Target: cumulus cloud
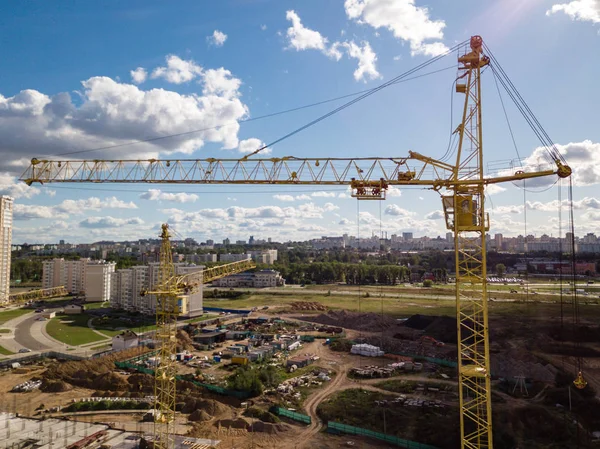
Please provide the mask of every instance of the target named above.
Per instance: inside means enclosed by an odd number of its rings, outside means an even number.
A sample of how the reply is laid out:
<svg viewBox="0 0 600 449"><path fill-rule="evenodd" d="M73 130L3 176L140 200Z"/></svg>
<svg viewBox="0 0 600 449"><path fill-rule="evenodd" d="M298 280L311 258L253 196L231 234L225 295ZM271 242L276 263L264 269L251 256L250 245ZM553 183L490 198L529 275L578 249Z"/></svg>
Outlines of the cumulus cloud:
<svg viewBox="0 0 600 449"><path fill-rule="evenodd" d="M394 204L391 205L388 205L385 209L385 214L395 216L410 216L415 214Z"/></svg>
<svg viewBox="0 0 600 449"><path fill-rule="evenodd" d="M19 203L15 203L13 207L13 219L16 220L48 219L64 219L68 218L68 215L64 213L58 213L54 207L38 205L26 205Z"/></svg>
<svg viewBox="0 0 600 449"><path fill-rule="evenodd" d="M343 44L347 51L349 57L358 60L358 66L354 73L354 77L356 81L366 81L366 77L370 80L381 78L381 76L377 70L376 66L377 58L369 43L365 41L362 42L362 47L358 45L353 41L351 41Z"/></svg>
<svg viewBox="0 0 600 449"><path fill-rule="evenodd" d="M572 20L587 21L594 23L600 23L600 0L577 0L566 3L554 4L546 13L546 15L550 15L562 12L570 17Z"/></svg>
<svg viewBox="0 0 600 449"><path fill-rule="evenodd" d="M280 201L287 202L291 202L295 201L295 200L294 196L290 195L275 194L277 195L273 195L273 198Z"/></svg>
<svg viewBox="0 0 600 449"><path fill-rule="evenodd" d="M334 192L319 191L311 193L312 198L313 197L319 197L332 198L337 196L338 195Z"/></svg>
<svg viewBox="0 0 600 449"><path fill-rule="evenodd" d="M412 55L421 55L435 56L445 52L449 49L441 42L445 25L444 20L431 20L428 8L416 6L414 0L345 0L345 10L348 17L361 24L366 24L376 29L383 28L388 29L396 38L409 43ZM437 42L426 42L433 40Z"/></svg>
<svg viewBox="0 0 600 449"><path fill-rule="evenodd" d="M341 225L349 225L353 223L349 220L350 219L345 218L342 218L339 222L338 224Z"/></svg>
<svg viewBox="0 0 600 449"><path fill-rule="evenodd" d="M19 181L16 177L6 173L0 175L0 195L7 195L15 199L24 198L30 198L41 193L41 189L32 186L28 186L24 183Z"/></svg>
<svg viewBox="0 0 600 449"><path fill-rule="evenodd" d="M434 220L443 219L444 217L444 213L440 210L436 210L426 214L424 218L427 220Z"/></svg>
<svg viewBox="0 0 600 449"><path fill-rule="evenodd" d="M488 195L493 195L506 191L507 189L496 184L490 184L485 187L485 193Z"/></svg>
<svg viewBox="0 0 600 449"><path fill-rule="evenodd" d="M581 142L574 142L563 145L557 144L556 146L559 152L563 155L573 172L572 176L574 185L579 186L588 186L600 183L600 143L595 143L589 140L585 140ZM523 165L520 169L526 172L532 172L550 169L556 169L555 165L548 164L547 157L547 150L543 147L537 147L529 157L525 159ZM556 182L556 177L552 176L532 179L525 181L527 187L547 186Z"/></svg>
<svg viewBox="0 0 600 449"><path fill-rule="evenodd" d="M140 84L146 81L147 77L147 72L143 67L139 67L134 70L131 70L130 73L132 80L135 84Z"/></svg>
<svg viewBox="0 0 600 449"><path fill-rule="evenodd" d="M137 217L133 218L124 219L120 218L116 218L109 216L104 217L91 217L84 220L79 223L79 226L85 228L111 228L120 227L128 225L139 225L144 224L143 220Z"/></svg>
<svg viewBox="0 0 600 449"><path fill-rule="evenodd" d="M262 31L266 31L267 30L267 26L266 24L262 24L261 26L260 24L260 28Z"/></svg>
<svg viewBox="0 0 600 449"><path fill-rule="evenodd" d="M213 45L219 47L223 46L228 37L226 34L218 30L215 30L212 35L207 37L208 42Z"/></svg>
<svg viewBox="0 0 600 449"><path fill-rule="evenodd" d="M154 69L151 75L151 78L161 78L171 83L180 84L191 81L202 74L203 69L192 60L184 60L175 55L168 55L166 58L166 66L158 67Z"/></svg>
<svg viewBox="0 0 600 449"><path fill-rule="evenodd" d="M113 197L109 197L102 200L96 197L91 197L86 199L74 200L66 199L54 208L59 212L62 212L70 214L81 214L93 210L95 211L107 208L108 209L138 209L134 202L127 202L120 200L114 196Z"/></svg>
<svg viewBox="0 0 600 449"><path fill-rule="evenodd" d="M159 189L149 189L148 192L141 194L140 197L142 199L154 201L170 201L178 203L183 203L194 202L198 200L199 196L195 194L191 194L183 192L175 193L168 192L164 192Z"/></svg>
<svg viewBox="0 0 600 449"><path fill-rule="evenodd" d="M260 139L254 138L248 138L250 139L240 140L238 147L238 151L245 154L253 152L258 149L263 147L265 144ZM272 153L270 148L266 148L262 150L257 154L263 155Z"/></svg>
<svg viewBox="0 0 600 449"><path fill-rule="evenodd" d="M35 90L24 90L12 97L0 97L0 172L20 173L31 157L44 155L37 153L32 154L32 149L42 150L46 154L51 154L105 147L127 143L146 137L162 136L187 132L197 129L206 129L201 132L119 148L102 150L93 153L94 158L149 158L177 151L191 154L209 142L220 143L224 149L238 148L239 121L248 116L248 107L240 101L238 89L241 82L224 69L206 70L200 78L203 94L183 94L163 89L143 90L133 84L121 83L107 77L94 77L82 82L83 89L77 102L73 102L69 93L60 93L51 97ZM192 74L181 71L168 75L165 71L161 73L176 80L189 79Z"/></svg>
<svg viewBox="0 0 600 449"><path fill-rule="evenodd" d="M339 207L333 204L328 202L323 206L323 210L327 212L329 212L340 209L339 208Z"/></svg>
<svg viewBox="0 0 600 449"><path fill-rule="evenodd" d="M363 41L360 46L353 41L345 42L334 42L330 44L328 39L319 32L311 29L304 26L298 14L292 10L286 11L286 19L291 22L291 26L287 30L286 36L289 43L289 48L298 51L311 50L315 50L319 51L331 59L338 61L343 57L343 50L349 58L358 60L358 66L354 73L354 78L358 81L374 80L381 77L376 67L377 56L367 41Z"/></svg>
<svg viewBox="0 0 600 449"><path fill-rule="evenodd" d="M490 212L500 214L518 214L522 213L523 209L523 206L511 205L507 205L509 206L497 206L493 208L490 209Z"/></svg>

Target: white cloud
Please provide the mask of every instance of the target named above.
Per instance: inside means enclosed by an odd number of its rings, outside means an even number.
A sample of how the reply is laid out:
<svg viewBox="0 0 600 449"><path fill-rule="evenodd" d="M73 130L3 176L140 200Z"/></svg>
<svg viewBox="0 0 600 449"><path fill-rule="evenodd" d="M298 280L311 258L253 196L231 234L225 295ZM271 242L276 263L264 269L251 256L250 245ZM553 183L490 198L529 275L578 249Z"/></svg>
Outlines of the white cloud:
<svg viewBox="0 0 600 449"><path fill-rule="evenodd" d="M395 186L389 186L387 190L386 195L388 197L399 197L403 194L402 193L401 189Z"/></svg>
<svg viewBox="0 0 600 449"><path fill-rule="evenodd" d="M141 194L139 198L154 201L170 201L179 203L183 203L194 202L198 200L199 196L195 194L191 194L183 192L176 193L164 192L158 189L149 189L148 192Z"/></svg>
<svg viewBox="0 0 600 449"><path fill-rule="evenodd" d="M353 223L349 220L350 219L345 218L342 218L339 222L338 224L341 225L349 225Z"/></svg>
<svg viewBox="0 0 600 449"><path fill-rule="evenodd" d="M13 207L13 216L14 220L48 219L64 219L68 218L68 215L64 213L57 213L54 207L38 205L26 205L19 203L15 203Z"/></svg>
<svg viewBox="0 0 600 449"><path fill-rule="evenodd" d="M485 189L485 193L488 195L493 195L506 191L507 189L496 184L489 184L491 185L487 185Z"/></svg>
<svg viewBox="0 0 600 449"><path fill-rule="evenodd" d="M262 31L266 31L267 30L267 26L266 24L262 24L261 26L260 24L260 28Z"/></svg>
<svg viewBox="0 0 600 449"><path fill-rule="evenodd" d="M391 205L388 205L385 209L385 214L395 216L410 216L415 214L394 204Z"/></svg>
<svg viewBox="0 0 600 449"><path fill-rule="evenodd" d="M305 27L302 23L300 18L294 10L288 10L286 13L286 19L293 24L287 29L287 37L291 48L300 51L310 49L315 49L326 53L326 49L328 42L327 38L323 37L319 32Z"/></svg>
<svg viewBox="0 0 600 449"><path fill-rule="evenodd" d="M298 195L294 198L297 200L304 200L306 201L311 199L311 197L305 194L300 194L302 195Z"/></svg>
<svg viewBox="0 0 600 449"><path fill-rule="evenodd" d="M212 35L207 37L208 42L213 45L219 47L223 46L228 37L226 34L218 30L215 30Z"/></svg>
<svg viewBox="0 0 600 449"><path fill-rule="evenodd" d="M207 70L201 81L206 82L203 87L204 95L192 93L185 95L163 89L143 90L133 84L119 83L108 77L94 77L82 82L83 89L77 102L73 102L69 93L60 93L52 97L34 90L25 90L12 97L0 97L0 172L20 173L31 157L119 145L145 137L162 136L183 133L198 129L206 129L197 133L112 149L107 148L90 154L95 158L149 158L177 151L191 154L209 142L220 143L224 149L238 148L239 121L248 116L248 107L239 99L239 80L233 79L227 70ZM179 73L179 79L190 76Z"/></svg>
<svg viewBox="0 0 600 449"><path fill-rule="evenodd" d="M276 194L277 195L273 195L273 198L280 201L287 202L291 202L295 201L295 199L292 195L288 195Z"/></svg>
<svg viewBox="0 0 600 449"><path fill-rule="evenodd" d="M348 17L362 24L367 24L376 29L385 28L392 32L395 37L409 43L412 55L422 54L433 56L443 53L448 50L446 46L440 42L443 38L443 30L446 23L442 20L430 20L429 11L426 7L415 6L415 0L345 0L345 10ZM425 43L429 40L435 40L439 42Z"/></svg>
<svg viewBox="0 0 600 449"><path fill-rule="evenodd" d="M573 184L579 186L588 186L600 183L600 143L595 143L589 140L585 140L581 142L569 143L565 145L556 144L558 150L563 156L572 170ZM533 151L532 155L525 159L522 169L526 172L532 172L550 169L556 169L556 165L549 165L547 161L547 150L543 147L538 147ZM534 187L547 186L556 182L556 177L552 176L542 178L530 179L525 182L526 187ZM507 174L512 173L512 171L504 171L499 174ZM518 184L522 185L522 181Z"/></svg>
<svg viewBox="0 0 600 449"><path fill-rule="evenodd" d="M543 202L537 201L533 202L527 201L527 209L548 212L553 212L558 211L560 206L562 205L563 210L567 210L569 203L565 198L560 204L558 200L554 200L549 202ZM600 200L593 197L585 197L581 200L577 201L573 201L573 209L577 210L600 209Z"/></svg>
<svg viewBox="0 0 600 449"><path fill-rule="evenodd" d="M0 195L7 195L15 199L24 198L30 198L41 193L41 189L33 186L28 186L24 183L19 181L16 177L6 173L0 175Z"/></svg>
<svg viewBox="0 0 600 449"><path fill-rule="evenodd" d="M338 195L334 192L319 191L311 193L312 198L313 197L319 197L332 198L337 196Z"/></svg>
<svg viewBox="0 0 600 449"><path fill-rule="evenodd" d="M203 69L192 60L184 60L175 55L169 55L165 58L167 63L166 67L158 67L154 69L151 75L151 78L162 78L171 83L178 84L188 82L201 75Z"/></svg>
<svg viewBox="0 0 600 449"><path fill-rule="evenodd" d="M323 206L323 210L327 212L330 212L334 210L338 210L340 208L332 203L328 202Z"/></svg>
<svg viewBox="0 0 600 449"><path fill-rule="evenodd" d="M444 217L444 213L440 210L436 210L426 214L424 218L427 220L434 220L443 219Z"/></svg>
<svg viewBox="0 0 600 449"><path fill-rule="evenodd" d="M79 226L83 228L111 228L120 227L128 225L139 225L144 224L143 220L137 217L133 218L124 219L120 218L116 218L109 216L104 217L91 217L84 220L79 223Z"/></svg>
<svg viewBox="0 0 600 449"><path fill-rule="evenodd" d="M511 205L507 205L509 206L497 206L489 209L491 213L504 214L518 214L522 213L523 210L523 206Z"/></svg>
<svg viewBox="0 0 600 449"><path fill-rule="evenodd" d="M346 47L349 57L358 60L358 67L353 74L356 81L366 81L366 77L370 80L381 78L381 76L377 70L376 66L377 58L369 43L365 41L362 42L362 48L353 41L342 44Z"/></svg>
<svg viewBox="0 0 600 449"><path fill-rule="evenodd" d="M562 12L569 16L572 20L587 21L594 23L600 23L600 0L576 0L568 3L557 4L553 5L551 9L546 12L546 15L556 14L554 13Z"/></svg>
<svg viewBox="0 0 600 449"><path fill-rule="evenodd" d="M86 199L74 200L66 199L54 208L58 211L71 214L81 214L90 210L113 209L138 209L134 202L127 202L120 200L114 196L113 197L109 197L102 200L96 197L91 197Z"/></svg>
<svg viewBox="0 0 600 449"><path fill-rule="evenodd" d="M132 80L135 84L140 84L146 81L147 77L147 72L143 67L139 67L134 70L131 70L130 73Z"/></svg>
<svg viewBox="0 0 600 449"><path fill-rule="evenodd" d="M258 149L261 148L265 145L260 139L254 138L250 138L248 139L242 140L239 142L238 151L245 154L253 152ZM266 148L257 153L260 155L270 154L272 150L270 148Z"/></svg>

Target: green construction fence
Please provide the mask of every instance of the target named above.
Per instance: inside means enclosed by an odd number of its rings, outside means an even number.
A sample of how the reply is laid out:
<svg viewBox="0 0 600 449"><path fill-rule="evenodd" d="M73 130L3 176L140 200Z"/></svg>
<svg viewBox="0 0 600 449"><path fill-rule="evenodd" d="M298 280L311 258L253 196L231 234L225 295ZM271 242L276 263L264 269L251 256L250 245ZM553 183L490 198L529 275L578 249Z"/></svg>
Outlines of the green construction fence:
<svg viewBox="0 0 600 449"><path fill-rule="evenodd" d="M403 439L398 437L397 437L357 427L331 421L327 423L327 431L330 433L341 433L364 436L374 438L378 440L393 444L399 447L410 449L439 449L430 445Z"/></svg>
<svg viewBox="0 0 600 449"><path fill-rule="evenodd" d="M306 424L311 424L311 418L310 416L291 411L277 406L274 406L269 410L276 415L286 417L299 422Z"/></svg>

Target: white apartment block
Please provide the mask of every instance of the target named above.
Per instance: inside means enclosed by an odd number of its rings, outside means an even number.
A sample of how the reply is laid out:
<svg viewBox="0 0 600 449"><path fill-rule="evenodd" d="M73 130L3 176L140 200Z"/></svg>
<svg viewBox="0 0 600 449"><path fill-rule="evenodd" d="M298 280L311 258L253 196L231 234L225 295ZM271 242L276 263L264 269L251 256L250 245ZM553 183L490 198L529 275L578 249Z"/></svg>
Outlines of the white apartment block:
<svg viewBox="0 0 600 449"><path fill-rule="evenodd" d="M0 196L0 303L7 302L9 298L10 282L11 257L12 237L13 205L13 198L6 196Z"/></svg>
<svg viewBox="0 0 600 449"><path fill-rule="evenodd" d="M217 280L213 282L213 286L218 287L237 288L242 287L249 287L260 288L284 286L285 282L280 273L274 270L262 270L254 273L243 273L231 275Z"/></svg>
<svg viewBox="0 0 600 449"><path fill-rule="evenodd" d="M234 262L247 260L251 259L251 255L249 254L233 254L227 253L229 254L220 254L219 257L219 261L224 262Z"/></svg>
<svg viewBox="0 0 600 449"><path fill-rule="evenodd" d="M266 264L270 265L274 264L278 257L278 253L276 249L269 249L267 250L249 251L247 252L255 262L262 264Z"/></svg>
<svg viewBox="0 0 600 449"><path fill-rule="evenodd" d="M111 275L115 270L115 262L93 261L87 257L77 260L54 259L43 262L42 288L48 288L60 286L64 286L69 293L77 295L84 295L87 301L91 302L98 301L106 301L110 299L111 285Z"/></svg>
<svg viewBox="0 0 600 449"><path fill-rule="evenodd" d="M141 296L142 291L154 289L159 280L159 263L151 263L146 266L135 266L128 269L119 269L112 274L111 297L110 295L111 307L144 314L151 315L156 314L156 297L152 295ZM189 265L182 263L174 263L176 274L181 275L196 273L191 278L191 282L199 285L195 292L189 295L184 295L177 299L181 315L192 317L203 314L202 275L203 266Z"/></svg>

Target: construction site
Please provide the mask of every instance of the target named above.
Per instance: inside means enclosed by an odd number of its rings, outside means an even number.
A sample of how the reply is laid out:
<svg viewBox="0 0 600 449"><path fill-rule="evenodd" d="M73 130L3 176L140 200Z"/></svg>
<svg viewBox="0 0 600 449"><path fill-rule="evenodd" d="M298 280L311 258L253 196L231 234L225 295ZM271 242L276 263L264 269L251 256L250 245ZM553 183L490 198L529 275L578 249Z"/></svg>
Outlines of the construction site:
<svg viewBox="0 0 600 449"><path fill-rule="evenodd" d="M245 189L277 187L343 186L357 203L356 222L360 236L361 204L383 203L399 188L422 188L440 204L440 215L454 250L446 250L454 265L433 296L434 280L363 283L359 281L317 287L303 284L260 289L248 287L217 289L223 279L258 269L250 258L179 271L174 262L176 223L155 223L160 246L151 285L139 293L154 314L147 326L141 313L113 309L108 299L91 306L72 297L65 287L24 289L7 297L2 341L23 338L16 323L28 322L32 338L39 334L39 345L5 352L0 359L0 448L29 449L159 449L260 448L331 449L340 447L434 449L600 448L600 313L591 276L585 287L576 275L572 178L576 174L538 120L481 36L475 35L409 70L368 90L276 141L286 139L394 84L423 75L423 70L441 59L452 60L454 74L447 79L455 103L460 105L460 121L454 124L446 154L438 159L413 151L398 157L263 157L272 144L262 145L240 158L174 159L33 158L20 178L21 187L102 184L106 187L133 184L235 185ZM487 209L490 188L510 184L521 186L546 178L557 185L560 234L570 239L560 250L560 263L572 270L554 279L556 292L541 289L552 281L500 276L490 282L487 258L491 222ZM492 83L512 101L539 141L544 161L526 165L522 160L505 162L492 170L485 163L482 85ZM78 342L69 337L79 325L88 333ZM367 265L358 244L357 274ZM375 255L383 260L387 251L382 244ZM55 337L66 329L71 333L61 340Z"/></svg>

